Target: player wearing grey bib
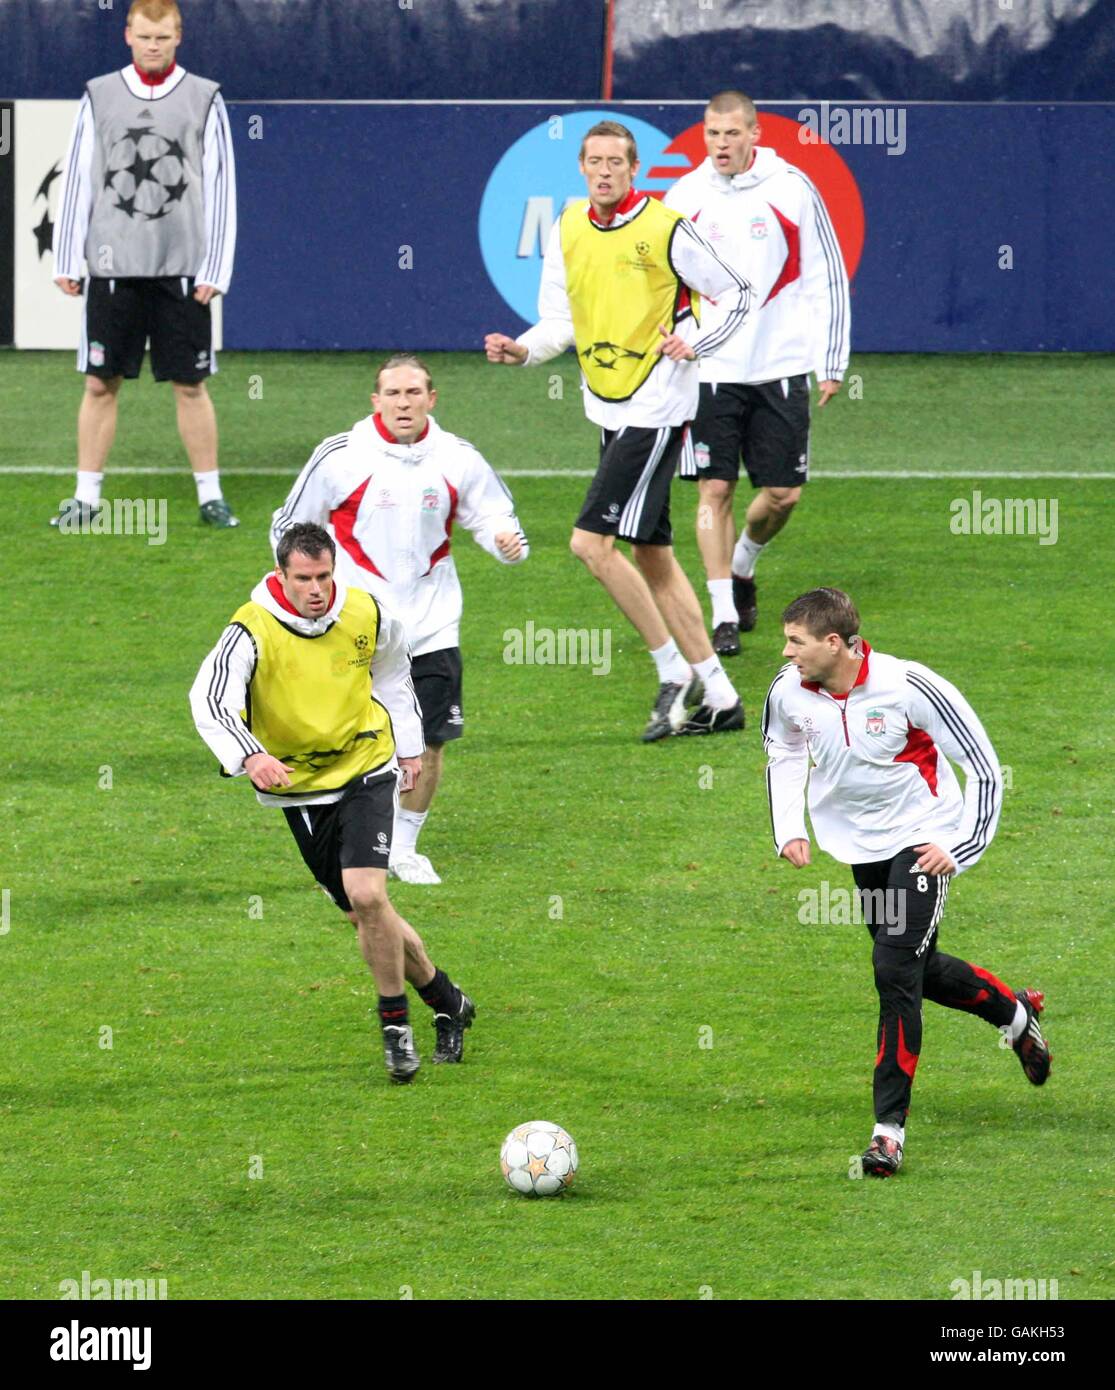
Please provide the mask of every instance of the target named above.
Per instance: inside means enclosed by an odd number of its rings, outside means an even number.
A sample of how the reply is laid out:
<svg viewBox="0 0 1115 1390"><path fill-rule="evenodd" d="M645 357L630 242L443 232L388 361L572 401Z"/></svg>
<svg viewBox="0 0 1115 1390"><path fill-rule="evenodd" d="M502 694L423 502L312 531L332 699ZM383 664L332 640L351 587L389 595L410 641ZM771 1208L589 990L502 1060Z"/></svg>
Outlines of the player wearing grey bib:
<svg viewBox="0 0 1115 1390"><path fill-rule="evenodd" d="M91 80L81 101L67 155L54 239L55 281L67 295L81 295L84 272L86 301L77 366L87 377L78 420L78 466L75 496L63 502L53 522L64 532L85 530L99 508L104 467L114 437L120 382L138 377L148 337L155 380L174 382L178 429L194 474L202 522L220 528L239 524L222 495L217 464L217 425L205 378L217 370L212 335L210 300L227 290L231 278L236 232L234 163L227 114L216 83L184 71L174 60L181 37L181 17L174 0L133 0L124 36L133 53L133 65Z"/></svg>

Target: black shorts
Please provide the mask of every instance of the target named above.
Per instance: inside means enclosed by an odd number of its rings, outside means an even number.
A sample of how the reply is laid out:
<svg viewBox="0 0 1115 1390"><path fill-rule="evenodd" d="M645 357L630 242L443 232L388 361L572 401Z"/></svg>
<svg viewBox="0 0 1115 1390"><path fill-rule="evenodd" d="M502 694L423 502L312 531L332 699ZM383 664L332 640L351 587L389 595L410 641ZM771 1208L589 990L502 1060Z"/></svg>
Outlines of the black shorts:
<svg viewBox="0 0 1115 1390"><path fill-rule="evenodd" d="M164 277L160 278L91 278L86 285L82 339L78 355L78 370L103 379L122 376L128 379L138 378L143 361L146 341L150 338L154 380L197 383L217 370L213 346L211 306L193 299L194 283L193 277Z"/></svg>
<svg viewBox="0 0 1115 1390"><path fill-rule="evenodd" d="M643 544L669 545L673 542L669 511L670 486L685 435L685 426L656 428L625 427L617 431L601 431L600 462L575 525L579 529Z"/></svg>
<svg viewBox="0 0 1115 1390"><path fill-rule="evenodd" d="M462 662L459 648L444 648L411 658L412 679L422 712L423 731L426 744L439 744L462 737L463 731L462 692Z"/></svg>
<svg viewBox="0 0 1115 1390"><path fill-rule="evenodd" d="M374 771L349 783L339 801L326 804L282 808L304 859L315 879L343 912L352 908L343 888L342 870L346 868L387 868L391 848L398 783L396 771Z"/></svg>
<svg viewBox="0 0 1115 1390"><path fill-rule="evenodd" d="M808 481L810 398L808 374L755 385L701 383L698 412L693 422L678 474L685 479L738 481L742 461L753 487L796 488Z"/></svg>
<svg viewBox="0 0 1115 1390"><path fill-rule="evenodd" d="M889 860L852 865L853 876L858 890L863 920L874 939L879 934L892 946L912 949L919 956L935 949L935 940L947 897L950 879L948 875L927 874L915 868L919 853L909 846Z"/></svg>

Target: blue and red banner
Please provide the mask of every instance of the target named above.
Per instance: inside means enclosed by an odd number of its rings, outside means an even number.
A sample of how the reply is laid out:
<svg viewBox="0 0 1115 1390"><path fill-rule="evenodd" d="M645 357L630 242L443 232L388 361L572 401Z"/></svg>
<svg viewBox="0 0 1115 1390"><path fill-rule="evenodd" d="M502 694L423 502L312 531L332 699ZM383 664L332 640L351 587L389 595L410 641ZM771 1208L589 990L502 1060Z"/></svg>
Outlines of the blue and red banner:
<svg viewBox="0 0 1115 1390"><path fill-rule="evenodd" d="M636 133L641 164L636 186L659 194L703 157L699 104L613 105L231 104L240 192L240 233L234 282L224 310L227 348L479 348L485 331L519 332L533 317L547 228L568 199L584 196L576 159L583 130L605 115L623 121ZM810 175L826 198L852 278L854 351L988 351L1111 350L1115 347L1115 260L1110 256L1111 186L1107 152L1115 145L1115 106L790 104L760 108L765 142Z"/></svg>

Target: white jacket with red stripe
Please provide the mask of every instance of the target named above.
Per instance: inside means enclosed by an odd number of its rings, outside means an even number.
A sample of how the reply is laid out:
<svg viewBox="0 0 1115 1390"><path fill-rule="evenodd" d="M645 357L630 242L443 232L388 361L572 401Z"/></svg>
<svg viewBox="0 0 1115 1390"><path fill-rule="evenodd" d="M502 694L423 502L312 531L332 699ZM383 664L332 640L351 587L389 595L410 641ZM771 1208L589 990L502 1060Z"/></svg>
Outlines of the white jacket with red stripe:
<svg viewBox="0 0 1115 1390"><path fill-rule="evenodd" d="M337 577L371 593L403 622L413 656L459 645L462 592L450 549L454 521L470 530L478 544L503 563L521 563L530 551L507 488L481 454L466 441L440 428L432 416L422 437L411 445L399 443L373 414L356 423L350 431L324 439L304 467L282 507L274 513L270 536L273 550L284 531L297 522L312 521L326 528L337 543ZM523 546L519 560L507 562L496 547L494 537L504 532L515 532Z"/></svg>
<svg viewBox="0 0 1115 1390"><path fill-rule="evenodd" d="M843 863L866 863L889 859L905 847L932 841L949 852L960 872L976 863L995 834L1001 808L1002 780L998 758L979 719L956 687L921 664L873 651L863 642L865 656L854 687L842 697L832 696L815 682L803 681L793 664L784 665L769 688L761 724L768 758L767 785L774 842L779 854L791 839L807 839L804 795L818 846ZM966 775L963 794L949 760L958 764Z"/></svg>
<svg viewBox="0 0 1115 1390"><path fill-rule="evenodd" d="M700 362L700 380L719 383L762 383L814 372L818 380L842 380L849 360L850 305L849 286L842 253L823 200L811 180L769 148L757 146L750 169L733 177L719 174L708 159L676 183L663 198L665 205L686 214L718 254L754 286L753 310L742 327ZM701 327L713 332L725 314L718 302L706 306Z"/></svg>

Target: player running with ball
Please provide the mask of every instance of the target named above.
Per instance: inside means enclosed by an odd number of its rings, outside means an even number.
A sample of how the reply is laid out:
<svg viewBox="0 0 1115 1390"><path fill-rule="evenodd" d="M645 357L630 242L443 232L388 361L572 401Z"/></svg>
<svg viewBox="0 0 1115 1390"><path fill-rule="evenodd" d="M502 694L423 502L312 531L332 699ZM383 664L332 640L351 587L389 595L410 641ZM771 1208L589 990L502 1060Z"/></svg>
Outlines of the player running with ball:
<svg viewBox="0 0 1115 1390"><path fill-rule="evenodd" d="M476 1014L472 1002L428 957L420 937L389 902L386 884L398 786L412 788L421 774L422 722L411 681L409 655L401 623L387 615L373 597L334 578L335 546L323 527L302 522L286 530L278 546L276 569L256 586L249 602L239 608L200 668L189 697L197 730L230 776L248 775L262 805L282 807L294 838L315 879L356 927L360 948L376 982L387 1069L393 1082L409 1083L420 1066L409 1022L405 978L434 1011L437 1040L433 1062L460 1062L464 1032Z"/></svg>
<svg viewBox="0 0 1115 1390"><path fill-rule="evenodd" d="M770 686L761 722L768 760L767 783L776 852L800 869L811 862L805 818L806 786L811 822L820 848L851 867L873 943L873 965L880 1006L874 1081L875 1128L862 1162L865 1173L886 1178L903 1163L906 1117L921 1047L922 999L977 1015L1007 1035L1030 1083L1041 1086L1050 1074L1051 1055L1038 1023L1045 997L1035 989L1012 990L988 970L938 951L936 939L951 879L977 862L994 836L1001 808L1002 780L997 756L977 716L956 688L925 666L874 651L858 635L859 615L848 595L825 587L800 596L783 611L786 664ZM966 774L963 794L948 759Z"/></svg>

